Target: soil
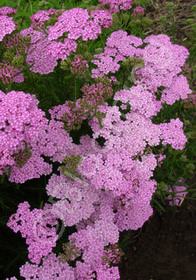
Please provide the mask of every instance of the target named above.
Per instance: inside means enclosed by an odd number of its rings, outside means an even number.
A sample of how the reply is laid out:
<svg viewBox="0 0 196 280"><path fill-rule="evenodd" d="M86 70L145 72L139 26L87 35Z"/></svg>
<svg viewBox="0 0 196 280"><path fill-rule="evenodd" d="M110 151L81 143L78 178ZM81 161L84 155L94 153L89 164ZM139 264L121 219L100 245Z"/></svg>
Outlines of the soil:
<svg viewBox="0 0 196 280"><path fill-rule="evenodd" d="M185 199L180 207L173 207L167 206L165 214L155 210L153 216L146 222L142 228L136 231L125 232L121 233L120 242L124 250L124 255L119 266L121 278L121 280L196 280L196 200ZM177 0L173 1L167 1L151 0L153 6L147 7L146 16L154 20L153 26L147 30L146 35L166 33L170 36L172 41L181 45L185 42L189 40L190 27L186 25L186 19L193 17L191 7L196 4L195 1L188 0L184 1ZM175 26L174 30L171 29L172 19L167 18L167 23L164 27L160 23L159 17L168 15L168 10L166 10L165 5L168 2L173 2L175 6L174 14ZM195 82L192 81L191 85L195 87Z"/></svg>
<svg viewBox="0 0 196 280"><path fill-rule="evenodd" d="M193 5L196 5L195 0L173 0L169 1L161 0L150 0L151 4L145 10L145 16L153 20L153 24L145 34L156 34L167 33L170 37L172 41L178 41L181 45L185 40L189 39L189 36L191 29L190 25L187 25L186 20L192 18L193 18L193 13L191 9ZM167 8L167 3L174 3L173 10L174 17L168 17L171 13L171 9ZM167 17L165 24L161 24L160 17ZM171 27L174 22L174 31Z"/></svg>
<svg viewBox="0 0 196 280"><path fill-rule="evenodd" d="M181 206L177 209L169 206L164 214L160 214L157 210L154 214L144 225L139 231L129 231L129 244L124 252L125 254L120 265L121 280L192 280L196 279L196 200L185 200ZM124 232L121 235L121 241L128 234Z"/></svg>

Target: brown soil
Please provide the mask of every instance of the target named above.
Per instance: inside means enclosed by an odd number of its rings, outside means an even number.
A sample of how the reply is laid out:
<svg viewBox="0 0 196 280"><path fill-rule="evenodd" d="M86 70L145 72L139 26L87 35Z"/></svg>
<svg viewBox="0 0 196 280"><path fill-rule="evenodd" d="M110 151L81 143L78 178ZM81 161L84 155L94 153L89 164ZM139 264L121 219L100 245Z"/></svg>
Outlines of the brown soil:
<svg viewBox="0 0 196 280"><path fill-rule="evenodd" d="M196 280L196 200L185 199L181 206L175 208L167 206L164 215L155 210L153 216L146 222L142 228L137 231L122 232L120 240L125 254L119 267L120 268L121 280ZM190 27L186 23L187 19L193 17L191 7L196 4L195 1L188 0L184 1L176 0L171 1L157 0L151 0L153 6L149 6L146 11L146 16L154 20L153 26L147 30L146 35L166 33L170 36L172 41L181 45L189 41ZM174 16L175 26L174 30L171 29L172 19L167 18L167 24L164 26L160 24L160 17L168 15L168 10L164 9L167 2L173 2L175 5ZM191 89L195 88L195 82L191 81Z"/></svg>
<svg viewBox="0 0 196 280"><path fill-rule="evenodd" d="M178 41L181 45L185 40L189 39L189 34L191 30L191 29L190 25L187 25L186 20L192 18L193 18L193 13L191 10L192 6L196 4L195 0L173 0L169 1L161 0L150 0L151 4L153 4L147 7L145 12L145 16L151 18L153 21L153 26L148 30L146 34L157 34L164 33L166 32L173 40ZM171 14L170 9L166 7L166 6L168 2L172 3L174 4L173 9L174 17L169 18L169 14ZM167 17L165 25L161 24L160 18L165 16ZM175 24L174 31L174 32L171 31L171 27L173 23Z"/></svg>
<svg viewBox="0 0 196 280"><path fill-rule="evenodd" d="M162 214L155 212L148 222L146 222L141 230L129 232L129 242L127 247L121 264L120 265L121 280L192 280L196 279L196 200L186 200L175 212L173 208L168 206L166 213ZM122 233L121 238L122 240L128 233Z"/></svg>

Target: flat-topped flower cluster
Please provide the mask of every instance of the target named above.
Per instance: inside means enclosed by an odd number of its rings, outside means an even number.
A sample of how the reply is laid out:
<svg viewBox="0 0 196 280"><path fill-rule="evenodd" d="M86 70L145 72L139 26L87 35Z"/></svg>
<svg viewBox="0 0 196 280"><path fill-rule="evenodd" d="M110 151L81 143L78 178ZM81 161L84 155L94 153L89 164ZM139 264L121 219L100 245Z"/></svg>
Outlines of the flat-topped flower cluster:
<svg viewBox="0 0 196 280"><path fill-rule="evenodd" d="M65 61L73 75L89 75L91 81L81 86L81 97L74 101L69 100L48 110L52 118L47 119L44 111L38 108L39 101L33 94L12 90L5 93L0 90L0 174L10 173L9 181L22 184L28 180L45 175L51 175L45 190L53 203L46 203L43 208L30 210L30 204L26 201L19 204L16 213L9 218L8 225L14 232L20 232L28 245L29 261L20 268L20 275L26 279L78 279L116 280L120 278L117 263L122 252L115 246L119 240L119 233L125 230L135 230L141 227L153 213L150 203L157 184L153 177L153 172L165 156L153 153L152 147L169 144L174 149L183 149L187 141L183 131L183 123L179 118L171 119L169 123L153 124L153 118L161 110L163 103L171 105L180 99L185 99L191 91L186 78L181 72L189 53L185 47L173 44L167 35L152 35L143 40L122 30L114 31L107 39L105 49L88 61L81 54L77 54L78 41L96 40L102 31L101 27L108 28L113 24L111 12L115 13L132 8L133 1L100 1L104 5L109 5L109 10L87 10L76 8L65 11L52 9L38 12L31 17L32 26L13 36L15 42L15 52L11 46L12 37L4 37L13 31L15 25L7 15L11 10L3 8L1 14L10 20L10 29L0 35L5 52L12 51L11 60L23 57L30 71L42 74L52 73L60 60ZM69 235L68 241L64 246L64 254L56 254L52 252L59 237L56 231L56 227L60 219L64 228L75 226L77 231ZM69 132L80 128L85 120L93 133L80 136L80 144L75 144ZM57 174L52 172L52 163L59 163ZM123 71L126 79L126 85L122 83L120 75ZM67 59L72 53L76 54L70 64ZM134 13L143 15L142 8L137 8ZM23 71L24 63L14 67ZM15 81L5 80L5 73L3 82L9 84ZM161 98L157 96L161 90ZM16 72L13 77L18 77Z"/></svg>

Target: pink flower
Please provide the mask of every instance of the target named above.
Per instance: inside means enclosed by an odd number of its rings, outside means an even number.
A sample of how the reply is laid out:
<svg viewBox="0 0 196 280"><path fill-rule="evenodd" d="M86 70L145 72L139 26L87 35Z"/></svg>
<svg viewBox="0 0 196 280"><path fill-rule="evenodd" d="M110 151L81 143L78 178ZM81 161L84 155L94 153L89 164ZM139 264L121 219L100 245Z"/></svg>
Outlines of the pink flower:
<svg viewBox="0 0 196 280"><path fill-rule="evenodd" d="M0 15L4 15L15 14L16 13L16 9L12 8L13 7L3 6L5 7L1 7L0 10Z"/></svg>
<svg viewBox="0 0 196 280"><path fill-rule="evenodd" d="M183 185L174 185L171 189L170 187L169 192L177 192L171 195L168 195L167 198L169 201L169 205L172 206L180 206L182 203L184 199L184 197L189 193L185 190L187 190L187 186L184 186L183 183L183 178L182 178L177 182L182 184Z"/></svg>
<svg viewBox="0 0 196 280"><path fill-rule="evenodd" d="M12 19L13 19L13 18L6 15L0 15L0 43L7 34L11 34L15 29L15 24Z"/></svg>
<svg viewBox="0 0 196 280"><path fill-rule="evenodd" d="M5 61L4 60L1 64L0 62L0 78L4 85L5 84L12 84L14 82L19 83L24 81L24 78L23 73L19 73L21 72L21 69L18 69L14 67L14 66L9 63ZM18 73L20 74L17 74Z"/></svg>
<svg viewBox="0 0 196 280"><path fill-rule="evenodd" d="M28 247L29 253L29 259L34 263L39 264L42 257L47 255L52 252L52 248L56 246L56 241L58 237L56 233L56 228L54 227L57 223L52 224L53 227L48 227L48 224L50 224L50 220L54 220L55 216L52 215L50 210L46 208L42 210L43 209L35 209L30 212L30 206L27 202L23 202L18 205L18 209L16 213L10 216L7 226L11 228L16 234L19 230L23 238L26 238L26 243L30 246Z"/></svg>
<svg viewBox="0 0 196 280"><path fill-rule="evenodd" d="M139 17L144 15L144 8L141 6L136 6L138 7L134 8L132 15L133 18L139 18Z"/></svg>
<svg viewBox="0 0 196 280"><path fill-rule="evenodd" d="M109 11L105 10L94 10L90 12L91 17L96 21L102 26L105 28L107 28L111 27L113 23L112 22L112 18L113 20L111 13Z"/></svg>
<svg viewBox="0 0 196 280"><path fill-rule="evenodd" d="M53 58L56 60L60 59L65 60L66 60L69 55L73 52L76 52L77 47L77 43L73 40L71 39L67 39L65 38L63 43L61 42L52 41L47 47L47 51L46 51L48 56Z"/></svg>
<svg viewBox="0 0 196 280"><path fill-rule="evenodd" d="M182 123L178 117L177 119L173 119L168 123L164 123L160 124L161 132L161 137L163 145L170 144L173 149L180 149L180 150L184 149L187 139L183 131L183 121Z"/></svg>
<svg viewBox="0 0 196 280"><path fill-rule="evenodd" d="M43 258L42 264L38 266L37 264L31 264L27 262L20 268L20 275L26 279L31 279L36 277L36 279L53 280L59 280L64 279L64 278L66 274L66 280L73 280L75 279L74 274L74 269L65 262L65 263L61 262L57 256L53 252L46 257Z"/></svg>
<svg viewBox="0 0 196 280"><path fill-rule="evenodd" d="M126 10L131 9L133 2L132 0L99 0L99 2L101 2L104 6L109 5L110 9L108 10L112 13L117 13L121 10Z"/></svg>
<svg viewBox="0 0 196 280"><path fill-rule="evenodd" d="M81 74L83 74L87 72L88 70L89 65L88 64L86 60L83 60L83 59L82 55L75 55L74 59L75 60L71 62L71 67L70 65L71 72L75 74L79 72Z"/></svg>
<svg viewBox="0 0 196 280"><path fill-rule="evenodd" d="M55 9L50 9L47 11L39 11L32 16L30 18L32 22L31 27L33 28L37 26L41 27L43 26L45 22L49 20L51 15L53 15L58 11Z"/></svg>

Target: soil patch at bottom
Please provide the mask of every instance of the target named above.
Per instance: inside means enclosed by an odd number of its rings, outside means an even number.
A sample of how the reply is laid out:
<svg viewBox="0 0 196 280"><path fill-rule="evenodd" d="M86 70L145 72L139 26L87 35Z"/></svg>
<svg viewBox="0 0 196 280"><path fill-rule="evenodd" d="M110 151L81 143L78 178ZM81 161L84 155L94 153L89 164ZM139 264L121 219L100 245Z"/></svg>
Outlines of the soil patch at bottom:
<svg viewBox="0 0 196 280"><path fill-rule="evenodd" d="M192 280L196 279L196 204L196 200L185 200L181 206L175 210L173 207L168 207L163 215L157 212L149 219L139 231L129 231L130 243L126 248L125 254L119 267L121 276L121 280ZM127 233L123 232L121 235L121 241Z"/></svg>

